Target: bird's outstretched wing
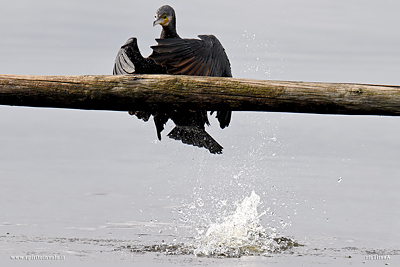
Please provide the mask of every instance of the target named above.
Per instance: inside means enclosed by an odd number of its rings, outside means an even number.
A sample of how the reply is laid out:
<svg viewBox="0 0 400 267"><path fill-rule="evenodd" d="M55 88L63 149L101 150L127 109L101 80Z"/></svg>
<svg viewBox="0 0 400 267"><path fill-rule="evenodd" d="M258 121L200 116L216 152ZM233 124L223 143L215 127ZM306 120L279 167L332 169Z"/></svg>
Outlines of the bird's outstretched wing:
<svg viewBox="0 0 400 267"><path fill-rule="evenodd" d="M126 43L121 47L117 54L114 65L113 73L114 75L137 74L166 74L166 69L158 64L155 63L154 60L148 58L144 58L141 53L138 46L137 38L133 37L128 39Z"/></svg>
<svg viewBox="0 0 400 267"><path fill-rule="evenodd" d="M126 43L122 46L121 47L118 52L115 60L113 72L114 75L120 75L131 74L135 73L135 67L132 61L134 50L137 49L137 39L135 38L129 38Z"/></svg>
<svg viewBox="0 0 400 267"><path fill-rule="evenodd" d="M152 46L153 52L149 57L154 60L157 64L167 68L167 74L188 75L204 76L225 77L232 77L229 60L222 45L216 37L212 35L199 35L199 39L182 39L178 38L166 39L156 39L158 45Z"/></svg>

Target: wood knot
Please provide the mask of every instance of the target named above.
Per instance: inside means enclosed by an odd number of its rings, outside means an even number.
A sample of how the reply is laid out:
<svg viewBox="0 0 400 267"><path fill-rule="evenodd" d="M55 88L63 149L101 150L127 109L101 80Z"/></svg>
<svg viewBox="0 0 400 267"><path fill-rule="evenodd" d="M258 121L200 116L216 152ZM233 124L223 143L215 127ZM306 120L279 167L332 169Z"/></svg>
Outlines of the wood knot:
<svg viewBox="0 0 400 267"><path fill-rule="evenodd" d="M356 88L352 90L353 95L354 94L361 95L363 93L363 89L361 88Z"/></svg>

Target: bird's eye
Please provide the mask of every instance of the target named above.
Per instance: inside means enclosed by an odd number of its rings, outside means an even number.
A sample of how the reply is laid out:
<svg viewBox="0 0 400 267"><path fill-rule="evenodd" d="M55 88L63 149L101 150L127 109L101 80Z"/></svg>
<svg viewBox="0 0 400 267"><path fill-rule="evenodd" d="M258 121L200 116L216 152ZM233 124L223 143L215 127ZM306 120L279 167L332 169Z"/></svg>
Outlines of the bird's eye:
<svg viewBox="0 0 400 267"><path fill-rule="evenodd" d="M165 15L163 15L162 18L164 19L168 16Z"/></svg>

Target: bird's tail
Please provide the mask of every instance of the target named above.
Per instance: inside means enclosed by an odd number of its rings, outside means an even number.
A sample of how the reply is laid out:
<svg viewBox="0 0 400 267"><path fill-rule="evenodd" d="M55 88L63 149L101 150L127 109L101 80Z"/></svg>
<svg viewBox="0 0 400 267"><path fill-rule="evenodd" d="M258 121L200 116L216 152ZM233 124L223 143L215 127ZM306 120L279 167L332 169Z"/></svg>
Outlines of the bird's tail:
<svg viewBox="0 0 400 267"><path fill-rule="evenodd" d="M203 147L207 149L214 154L222 154L223 147L208 134L204 129L200 129L196 127L182 126L177 126L167 135L171 138L176 140L180 140L184 143L199 147Z"/></svg>

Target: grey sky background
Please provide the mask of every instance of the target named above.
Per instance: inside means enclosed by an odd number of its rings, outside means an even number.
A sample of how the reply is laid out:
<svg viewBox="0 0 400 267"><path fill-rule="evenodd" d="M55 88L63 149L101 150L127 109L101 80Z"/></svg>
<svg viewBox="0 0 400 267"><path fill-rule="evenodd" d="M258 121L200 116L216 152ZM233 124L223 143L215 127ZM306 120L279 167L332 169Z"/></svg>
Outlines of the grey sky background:
<svg viewBox="0 0 400 267"><path fill-rule="evenodd" d="M318 81L400 84L400 36L397 31L400 20L397 12L400 7L399 1L363 1L359 0L341 1L320 1L316 0L300 1L205 1L196 2L176 1L43 1L29 1L15 0L2 4L0 20L0 73L53 75L94 74L110 74L115 55L119 47L131 36L136 36L144 56L151 53L150 45L154 44L160 32L159 27L152 28L153 13L161 4L170 4L176 9L178 21L178 31L182 37L195 37L199 34L214 34L220 39L226 49L231 61L234 76L243 78Z"/></svg>

